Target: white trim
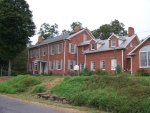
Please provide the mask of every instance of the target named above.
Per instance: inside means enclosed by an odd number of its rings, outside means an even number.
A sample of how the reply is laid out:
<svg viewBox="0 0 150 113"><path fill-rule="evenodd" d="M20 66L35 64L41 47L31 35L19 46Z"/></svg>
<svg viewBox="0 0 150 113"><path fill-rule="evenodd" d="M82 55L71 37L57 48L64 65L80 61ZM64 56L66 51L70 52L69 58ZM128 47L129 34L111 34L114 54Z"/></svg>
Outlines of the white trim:
<svg viewBox="0 0 150 113"><path fill-rule="evenodd" d="M122 73L124 70L124 61L123 50L122 51Z"/></svg>
<svg viewBox="0 0 150 113"><path fill-rule="evenodd" d="M132 68L133 70L132 63L133 65L132 60L132 56L131 58L131 75L133 72Z"/></svg>
<svg viewBox="0 0 150 113"><path fill-rule="evenodd" d="M149 35L146 39L137 46L128 54L126 55L132 55L133 52L137 49L150 38L150 37Z"/></svg>

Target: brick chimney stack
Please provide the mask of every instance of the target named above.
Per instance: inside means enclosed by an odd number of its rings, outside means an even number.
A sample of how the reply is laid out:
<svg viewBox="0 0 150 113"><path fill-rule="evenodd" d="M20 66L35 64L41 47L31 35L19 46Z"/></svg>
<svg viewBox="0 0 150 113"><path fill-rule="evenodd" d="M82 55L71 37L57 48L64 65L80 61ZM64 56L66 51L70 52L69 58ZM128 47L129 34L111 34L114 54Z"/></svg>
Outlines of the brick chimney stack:
<svg viewBox="0 0 150 113"><path fill-rule="evenodd" d="M80 26L75 26L74 28L74 32L78 32L80 30Z"/></svg>
<svg viewBox="0 0 150 113"><path fill-rule="evenodd" d="M129 27L128 30L128 35L129 37L133 35L134 33L135 35L134 28L133 27Z"/></svg>
<svg viewBox="0 0 150 113"><path fill-rule="evenodd" d="M43 39L42 36L39 36L38 39L38 43L41 43Z"/></svg>

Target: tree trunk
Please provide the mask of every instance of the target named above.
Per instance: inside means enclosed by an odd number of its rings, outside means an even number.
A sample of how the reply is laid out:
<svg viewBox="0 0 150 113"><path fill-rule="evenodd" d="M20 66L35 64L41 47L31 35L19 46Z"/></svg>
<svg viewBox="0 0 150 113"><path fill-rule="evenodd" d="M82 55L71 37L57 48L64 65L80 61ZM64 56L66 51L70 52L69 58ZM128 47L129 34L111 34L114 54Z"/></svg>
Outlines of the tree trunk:
<svg viewBox="0 0 150 113"><path fill-rule="evenodd" d="M11 60L9 58L9 63L8 72L8 76L11 76Z"/></svg>

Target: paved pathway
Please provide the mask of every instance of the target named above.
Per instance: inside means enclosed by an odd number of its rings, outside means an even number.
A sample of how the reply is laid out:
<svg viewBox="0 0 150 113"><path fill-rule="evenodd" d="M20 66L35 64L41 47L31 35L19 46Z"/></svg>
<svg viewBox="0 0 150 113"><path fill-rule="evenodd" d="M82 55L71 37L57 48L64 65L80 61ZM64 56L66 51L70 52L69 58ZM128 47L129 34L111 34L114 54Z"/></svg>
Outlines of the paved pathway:
<svg viewBox="0 0 150 113"><path fill-rule="evenodd" d="M25 102L10 98L8 98L4 96L0 96L0 113L64 113L60 111L57 111L47 106L45 106L37 104L29 103Z"/></svg>

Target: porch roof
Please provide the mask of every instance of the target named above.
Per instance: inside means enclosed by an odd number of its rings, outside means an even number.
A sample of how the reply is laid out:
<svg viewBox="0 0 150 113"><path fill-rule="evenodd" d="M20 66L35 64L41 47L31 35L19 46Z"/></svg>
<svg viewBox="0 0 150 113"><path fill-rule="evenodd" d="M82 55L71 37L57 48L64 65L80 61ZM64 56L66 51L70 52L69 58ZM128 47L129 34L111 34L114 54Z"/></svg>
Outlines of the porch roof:
<svg viewBox="0 0 150 113"><path fill-rule="evenodd" d="M38 58L33 61L34 63L37 62L46 62L48 61L42 58Z"/></svg>

